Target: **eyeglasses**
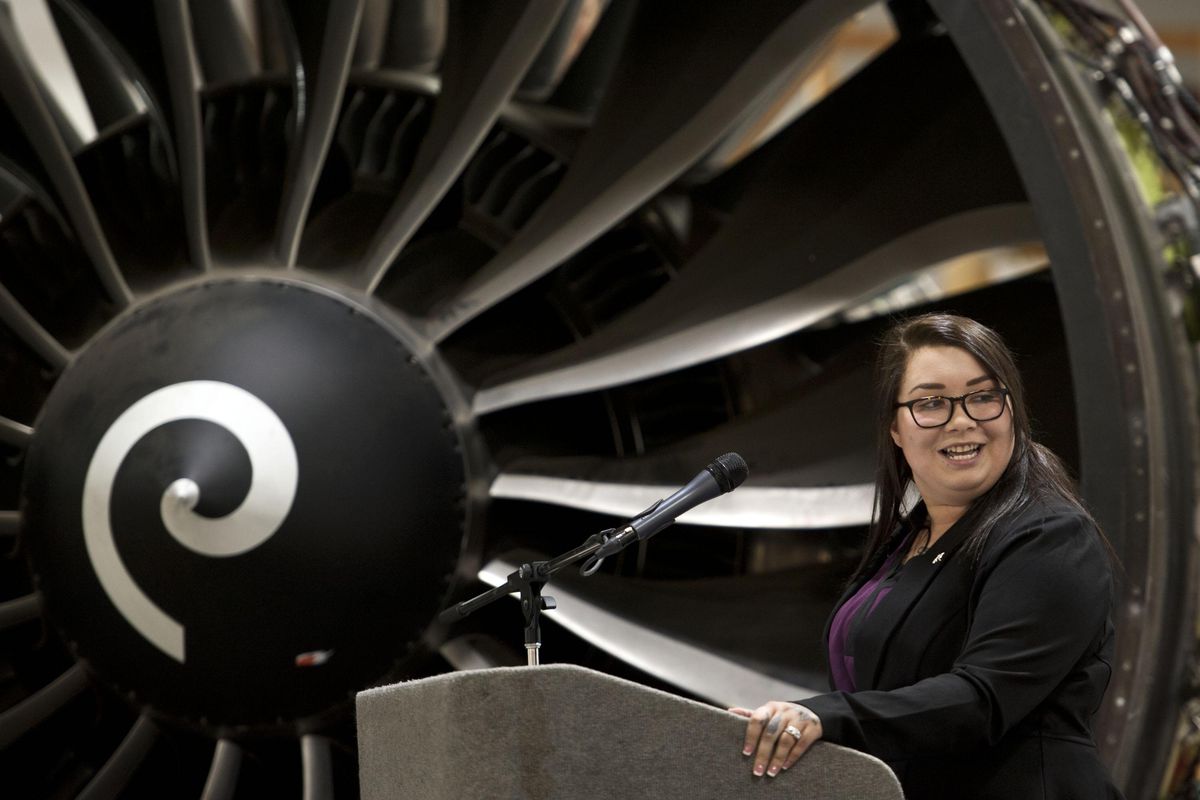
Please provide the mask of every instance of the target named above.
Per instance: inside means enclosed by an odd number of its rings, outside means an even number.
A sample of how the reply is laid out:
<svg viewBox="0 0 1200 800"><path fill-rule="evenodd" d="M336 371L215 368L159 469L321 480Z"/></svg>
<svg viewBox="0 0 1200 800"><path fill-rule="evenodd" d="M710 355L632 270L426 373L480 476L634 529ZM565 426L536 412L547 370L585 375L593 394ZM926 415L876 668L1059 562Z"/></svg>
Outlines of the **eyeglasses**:
<svg viewBox="0 0 1200 800"><path fill-rule="evenodd" d="M907 406L915 423L921 428L933 428L943 426L951 420L955 403L960 403L968 417L977 422L983 422L995 419L1002 415L1007 405L1006 398L1010 393L1006 388L980 390L956 397L930 396L895 404L896 408Z"/></svg>

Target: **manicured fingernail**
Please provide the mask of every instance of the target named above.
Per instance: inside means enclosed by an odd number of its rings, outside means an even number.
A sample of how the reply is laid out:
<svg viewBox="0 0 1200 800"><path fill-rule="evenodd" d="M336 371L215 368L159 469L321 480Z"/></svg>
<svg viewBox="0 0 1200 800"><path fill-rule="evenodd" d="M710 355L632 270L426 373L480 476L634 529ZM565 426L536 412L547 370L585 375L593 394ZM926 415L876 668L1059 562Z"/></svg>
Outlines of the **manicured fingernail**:
<svg viewBox="0 0 1200 800"><path fill-rule="evenodd" d="M752 748L748 747L747 747L743 749L743 755L748 756L752 754L753 750Z"/></svg>
<svg viewBox="0 0 1200 800"><path fill-rule="evenodd" d="M757 764L754 769L754 775L758 776L762 776L764 772L764 765L760 764Z"/></svg>
<svg viewBox="0 0 1200 800"><path fill-rule="evenodd" d="M768 770L767 775L770 777L775 777L779 771L778 767L773 766Z"/></svg>

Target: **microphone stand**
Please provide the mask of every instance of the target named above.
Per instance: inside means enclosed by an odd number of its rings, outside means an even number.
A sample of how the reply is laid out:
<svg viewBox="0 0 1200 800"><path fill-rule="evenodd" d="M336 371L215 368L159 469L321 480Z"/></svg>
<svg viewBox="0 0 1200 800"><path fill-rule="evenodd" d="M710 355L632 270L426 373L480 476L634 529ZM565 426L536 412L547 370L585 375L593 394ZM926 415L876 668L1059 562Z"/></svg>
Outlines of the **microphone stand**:
<svg viewBox="0 0 1200 800"><path fill-rule="evenodd" d="M606 557L613 555L635 541L644 541L663 528L674 523L676 517L698 504L736 488L746 479L748 471L744 459L736 453L726 453L711 463L685 486L666 499L660 499L620 529L611 528L591 536L579 547L550 560L526 562L509 575L503 584L444 610L438 616L439 622L448 623L458 620L508 594L519 593L525 621L525 644L528 666L539 665L541 642L540 615L542 611L556 608L556 602L552 597L542 596L542 589L554 573L585 558L591 558L580 570L585 577L594 574Z"/></svg>
<svg viewBox="0 0 1200 800"><path fill-rule="evenodd" d="M590 537L581 545L553 559L523 563L519 568L508 575L506 582L465 601L456 604L440 612L438 619L445 624L456 621L512 593L519 593L525 622L525 644L528 666L540 665L541 632L540 617L541 611L555 609L557 605L553 597L542 595L542 589L554 573L585 558L593 557L593 561L583 567L582 574L590 576L599 566L600 561L613 552L605 552L601 557L595 554L608 543L616 529L608 529Z"/></svg>

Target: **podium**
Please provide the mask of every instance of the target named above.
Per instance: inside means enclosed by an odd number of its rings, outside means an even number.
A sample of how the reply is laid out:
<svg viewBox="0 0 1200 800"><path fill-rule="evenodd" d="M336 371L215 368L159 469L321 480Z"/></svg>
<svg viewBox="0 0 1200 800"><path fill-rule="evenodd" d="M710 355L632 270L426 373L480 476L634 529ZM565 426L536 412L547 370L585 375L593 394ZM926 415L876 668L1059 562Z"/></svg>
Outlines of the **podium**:
<svg viewBox="0 0 1200 800"><path fill-rule="evenodd" d="M818 741L794 767L774 778L752 776L752 761L741 754L746 720L725 711L577 666L553 665L460 672L363 691L356 700L361 794L362 800L462 800L466 798L604 800L648 797L677 800L783 797L810 800L903 800L899 783L888 767L876 758L832 744Z"/></svg>

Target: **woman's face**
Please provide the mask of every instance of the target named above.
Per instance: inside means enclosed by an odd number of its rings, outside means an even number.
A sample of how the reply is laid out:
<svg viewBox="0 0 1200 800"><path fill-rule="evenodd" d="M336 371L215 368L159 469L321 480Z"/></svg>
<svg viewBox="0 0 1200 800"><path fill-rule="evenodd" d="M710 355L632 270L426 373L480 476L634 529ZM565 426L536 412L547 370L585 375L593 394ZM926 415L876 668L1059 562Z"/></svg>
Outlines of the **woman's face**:
<svg viewBox="0 0 1200 800"><path fill-rule="evenodd" d="M920 428L907 408L897 408L890 433L896 445L901 448L913 474L915 484L926 504L965 506L991 488L1004 472L1012 456L1014 439L1010 402L998 418L984 422L975 421L966 414L961 403L954 403L951 420L939 428ZM936 395L955 397L982 389L1003 388L971 354L957 347L945 346L927 346L912 352L895 401L900 402Z"/></svg>

